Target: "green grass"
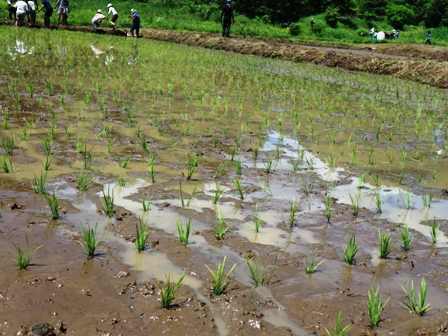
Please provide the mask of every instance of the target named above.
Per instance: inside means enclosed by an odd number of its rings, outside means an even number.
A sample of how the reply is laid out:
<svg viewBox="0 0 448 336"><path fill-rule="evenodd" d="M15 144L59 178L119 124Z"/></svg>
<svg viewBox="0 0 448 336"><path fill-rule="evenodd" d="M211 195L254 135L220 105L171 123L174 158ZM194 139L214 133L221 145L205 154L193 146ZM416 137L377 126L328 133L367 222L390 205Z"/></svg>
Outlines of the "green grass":
<svg viewBox="0 0 448 336"><path fill-rule="evenodd" d="M171 276L170 274L166 275L166 285L164 289L161 284L158 280L157 282L161 295L161 306L168 309L173 303L175 299L175 296L181 285L183 281L185 276L185 271L181 276L176 283L171 282Z"/></svg>
<svg viewBox="0 0 448 336"><path fill-rule="evenodd" d="M42 245L39 246L33 250L30 250L28 237L26 235L26 245L25 250L21 250L23 249L18 245L14 244L14 246L15 250L13 251L15 255L15 259L14 259L19 267L19 269L27 269L31 262L31 258L37 250L38 250L45 245Z"/></svg>
<svg viewBox="0 0 448 336"><path fill-rule="evenodd" d="M407 303L401 303L406 308L412 313L421 316L425 315L430 309L430 304L425 304L426 297L427 291L427 286L424 278L422 278L421 283L420 293L418 293L418 297L414 286L414 282L411 280L411 288L407 289L402 286L402 288L406 295Z"/></svg>
<svg viewBox="0 0 448 336"><path fill-rule="evenodd" d="M210 272L213 278L213 283L212 292L215 297L224 293L227 287L229 282L228 279L230 275L236 266L236 264L234 264L224 277L226 262L226 256L224 256L223 262L218 264L217 266L217 270L213 271L209 266L205 265Z"/></svg>
<svg viewBox="0 0 448 336"><path fill-rule="evenodd" d="M370 326L373 329L375 329L381 321L381 315L384 308L387 304L389 302L390 298L388 298L383 304L382 295L378 296L379 288L379 286L376 290L372 289L369 290L368 295L368 299L367 304L369 312Z"/></svg>
<svg viewBox="0 0 448 336"><path fill-rule="evenodd" d="M85 242L80 242L80 244L86 253L88 259L94 258L95 254L95 251L99 242L99 241L96 237L97 227L97 223L93 229L89 226L84 226L81 222L81 227L84 236Z"/></svg>

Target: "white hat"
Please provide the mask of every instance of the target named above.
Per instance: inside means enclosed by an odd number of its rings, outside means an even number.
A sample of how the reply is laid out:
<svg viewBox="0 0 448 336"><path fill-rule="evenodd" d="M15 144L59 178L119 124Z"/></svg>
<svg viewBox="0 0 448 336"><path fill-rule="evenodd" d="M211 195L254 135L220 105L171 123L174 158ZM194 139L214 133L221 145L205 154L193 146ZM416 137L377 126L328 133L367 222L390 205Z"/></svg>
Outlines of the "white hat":
<svg viewBox="0 0 448 336"><path fill-rule="evenodd" d="M112 4L110 2L107 6L107 8L112 7Z"/></svg>
<svg viewBox="0 0 448 336"><path fill-rule="evenodd" d="M131 13L134 13L135 11L135 9L131 9Z"/></svg>
<svg viewBox="0 0 448 336"><path fill-rule="evenodd" d="M98 9L97 13L102 13L102 10L100 9Z"/></svg>

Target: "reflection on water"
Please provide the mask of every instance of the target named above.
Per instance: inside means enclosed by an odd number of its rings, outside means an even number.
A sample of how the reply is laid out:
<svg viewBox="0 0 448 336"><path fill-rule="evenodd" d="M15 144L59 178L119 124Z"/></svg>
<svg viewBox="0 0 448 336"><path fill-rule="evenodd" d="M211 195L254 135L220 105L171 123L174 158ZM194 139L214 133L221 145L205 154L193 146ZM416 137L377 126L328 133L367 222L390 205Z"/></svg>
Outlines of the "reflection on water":
<svg viewBox="0 0 448 336"><path fill-rule="evenodd" d="M34 50L35 50L34 46L30 46L26 44L22 41L16 40L15 46L11 47L7 45L7 53L11 56L12 60L15 60L19 55L23 55L27 54L30 55L34 54Z"/></svg>

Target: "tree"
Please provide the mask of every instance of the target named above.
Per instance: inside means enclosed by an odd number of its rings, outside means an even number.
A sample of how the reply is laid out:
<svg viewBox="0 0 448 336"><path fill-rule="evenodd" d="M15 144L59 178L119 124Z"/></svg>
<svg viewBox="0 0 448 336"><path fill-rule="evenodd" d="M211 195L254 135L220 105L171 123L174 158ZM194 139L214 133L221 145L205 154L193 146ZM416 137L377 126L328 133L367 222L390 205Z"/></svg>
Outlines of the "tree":
<svg viewBox="0 0 448 336"><path fill-rule="evenodd" d="M386 11L388 20L391 25L399 29L403 29L404 24L411 24L415 16L413 9L405 5L397 5L391 4L386 7Z"/></svg>
<svg viewBox="0 0 448 336"><path fill-rule="evenodd" d="M448 25L448 0L429 0L425 7L424 22L426 27L438 27L441 25Z"/></svg>

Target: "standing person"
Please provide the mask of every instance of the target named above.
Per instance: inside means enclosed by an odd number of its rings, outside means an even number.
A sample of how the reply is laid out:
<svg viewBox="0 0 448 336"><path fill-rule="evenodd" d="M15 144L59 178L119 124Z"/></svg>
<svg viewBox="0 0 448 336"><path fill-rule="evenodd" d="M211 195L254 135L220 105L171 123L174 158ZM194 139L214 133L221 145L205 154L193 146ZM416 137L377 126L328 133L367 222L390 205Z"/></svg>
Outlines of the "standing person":
<svg viewBox="0 0 448 336"><path fill-rule="evenodd" d="M16 18L15 27L20 26L24 24L25 17L29 11L29 9L28 5L25 1L19 0L13 5L16 9Z"/></svg>
<svg viewBox="0 0 448 336"><path fill-rule="evenodd" d="M369 35L372 40L375 32L375 28L373 28L375 27L371 28Z"/></svg>
<svg viewBox="0 0 448 336"><path fill-rule="evenodd" d="M58 24L60 24L62 19L62 24L66 25L68 24L67 20L69 11L69 0L57 0L57 1L55 5L56 8L59 4L58 11Z"/></svg>
<svg viewBox="0 0 448 336"><path fill-rule="evenodd" d="M29 14L28 13L29 22L30 26L34 26L34 25L36 21L36 6L35 2L30 0L29 2L28 0Z"/></svg>
<svg viewBox="0 0 448 336"><path fill-rule="evenodd" d="M101 9L98 9L98 10L92 19L92 21L91 21L94 28L94 32L96 33L98 28L100 25L103 19L106 19L106 16L103 15Z"/></svg>
<svg viewBox="0 0 448 336"><path fill-rule="evenodd" d="M40 12L43 8L45 8L44 21L44 25L45 27L49 27L50 25L50 19L53 13L53 8L49 2L48 0L41 0L42 5L41 6L39 9Z"/></svg>
<svg viewBox="0 0 448 336"><path fill-rule="evenodd" d="M231 23L234 23L234 19L233 8L231 5L231 0L227 0L226 4L222 9L222 11L220 19L222 23L222 36L225 37L229 37L230 35L230 31Z"/></svg>
<svg viewBox="0 0 448 336"><path fill-rule="evenodd" d="M140 37L139 33L140 25L140 18L138 14L135 9L131 9L131 13L130 17L132 18L133 22L132 27L131 25L130 31L132 35L133 38L134 36L134 29L136 32L136 37L138 38Z"/></svg>
<svg viewBox="0 0 448 336"><path fill-rule="evenodd" d="M315 24L313 17L310 21L310 28L312 31Z"/></svg>
<svg viewBox="0 0 448 336"><path fill-rule="evenodd" d="M8 9L9 19L9 20L13 20L13 16L14 18L14 22L16 19L16 7L14 7L11 0L7 0Z"/></svg>
<svg viewBox="0 0 448 336"><path fill-rule="evenodd" d="M107 20L109 17L109 15L113 15L112 16L110 20L110 24L112 25L112 29L114 30L116 29L116 25L115 22L116 22L118 18L118 14L117 12L111 3L110 2L107 6L108 10Z"/></svg>
<svg viewBox="0 0 448 336"><path fill-rule="evenodd" d="M429 30L427 35L425 44L427 44L431 45L431 33Z"/></svg>

